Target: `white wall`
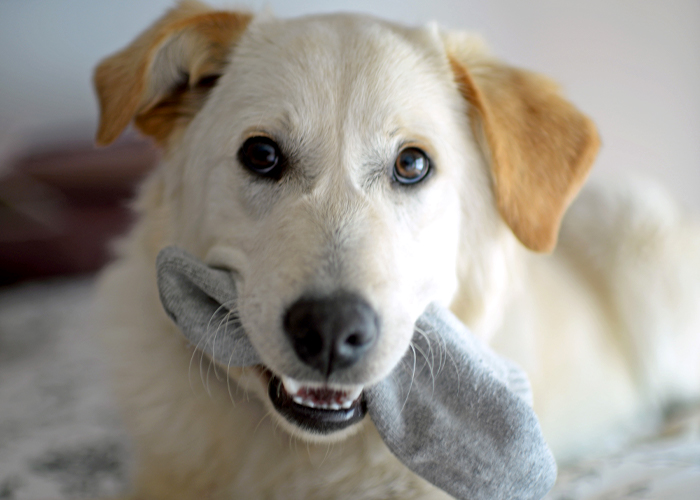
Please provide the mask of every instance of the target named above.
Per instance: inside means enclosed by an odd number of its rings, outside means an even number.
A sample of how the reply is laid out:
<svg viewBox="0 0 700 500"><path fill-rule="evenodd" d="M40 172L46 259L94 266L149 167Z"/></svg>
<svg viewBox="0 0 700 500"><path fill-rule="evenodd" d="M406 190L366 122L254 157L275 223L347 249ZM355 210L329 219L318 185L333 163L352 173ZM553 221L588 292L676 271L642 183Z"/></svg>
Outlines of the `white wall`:
<svg viewBox="0 0 700 500"><path fill-rule="evenodd" d="M700 0L683 0L445 0L416 3L394 0L309 0L294 2L253 0L245 4L257 11L267 5L280 16L294 16L306 13L332 11L360 11L412 24L422 24L433 19L448 27L482 32L497 54L514 63L549 74L561 82L574 101L597 121L605 144L594 174L600 176L624 172L638 172L659 178L685 203L700 211ZM0 5L0 141L25 127L46 124L94 123L96 107L89 81L92 68L100 58L124 45L173 2L165 0L1 0ZM221 0L210 3L227 5Z"/></svg>

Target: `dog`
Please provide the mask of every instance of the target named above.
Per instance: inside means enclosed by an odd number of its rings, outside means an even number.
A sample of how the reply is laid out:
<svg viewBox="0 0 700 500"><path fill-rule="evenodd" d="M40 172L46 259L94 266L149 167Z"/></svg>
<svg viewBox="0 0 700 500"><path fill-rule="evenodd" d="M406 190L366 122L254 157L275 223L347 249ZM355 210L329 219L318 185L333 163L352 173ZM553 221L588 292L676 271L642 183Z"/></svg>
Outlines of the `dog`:
<svg viewBox="0 0 700 500"><path fill-rule="evenodd" d="M409 348L415 320L432 300L448 306L474 333L525 368L533 385L534 405L553 450L563 460L589 451L608 437L672 403L691 401L700 394L700 233L655 186L630 183L583 186L600 145L594 123L566 99L550 79L497 61L477 36L429 27L409 28L359 15L323 15L281 21L271 16L213 9L196 1L181 1L123 50L102 61L93 75L101 112L96 143L107 146L131 123L161 146L164 160L141 185L134 206L138 221L116 248L117 259L103 272L99 285L100 335L108 345L115 386L136 451L133 498L436 499L447 495L403 467L383 445L368 417L329 426L325 416L357 406L363 390L387 376ZM167 245L177 245L211 265L234 270L240 275L238 315L264 365L247 369L218 366L186 343L160 307L155 275L156 254ZM304 411L283 416L266 388L273 377Z"/></svg>

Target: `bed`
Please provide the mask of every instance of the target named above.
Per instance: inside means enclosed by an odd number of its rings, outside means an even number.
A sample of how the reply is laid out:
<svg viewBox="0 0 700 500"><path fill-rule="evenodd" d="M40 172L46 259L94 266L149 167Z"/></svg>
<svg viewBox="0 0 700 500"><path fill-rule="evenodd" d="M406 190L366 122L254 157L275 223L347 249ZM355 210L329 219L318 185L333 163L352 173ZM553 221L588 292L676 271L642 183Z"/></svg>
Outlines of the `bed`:
<svg viewBox="0 0 700 500"><path fill-rule="evenodd" d="M6 287L0 291L0 500L105 498L119 494L127 486L132 460L129 440L123 429L111 393L99 343L89 327L95 280L91 274L82 277L47 280ZM601 457L591 458L562 467L555 488L547 495L548 500L593 500L626 499L695 500L700 498L700 437L691 425L686 425L684 433L651 439Z"/></svg>

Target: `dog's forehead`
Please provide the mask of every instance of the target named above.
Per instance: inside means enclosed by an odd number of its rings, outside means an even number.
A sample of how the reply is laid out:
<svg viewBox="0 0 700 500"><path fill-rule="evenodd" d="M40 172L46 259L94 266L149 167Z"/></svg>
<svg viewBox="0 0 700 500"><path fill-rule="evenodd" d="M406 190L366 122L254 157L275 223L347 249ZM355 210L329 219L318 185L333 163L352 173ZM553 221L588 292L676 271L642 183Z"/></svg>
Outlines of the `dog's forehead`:
<svg viewBox="0 0 700 500"><path fill-rule="evenodd" d="M236 112L240 126L261 127L272 133L299 135L299 143L311 140L316 136L343 135L347 141L348 129L362 142L378 136L388 136L403 128L410 129L412 134L421 136L436 132L434 121L440 122L439 109L451 108L444 98L450 81L448 66L438 37L428 29L405 29L368 17L344 14L311 17L288 20L265 20L254 23L239 43L227 73L222 81L220 114Z"/></svg>

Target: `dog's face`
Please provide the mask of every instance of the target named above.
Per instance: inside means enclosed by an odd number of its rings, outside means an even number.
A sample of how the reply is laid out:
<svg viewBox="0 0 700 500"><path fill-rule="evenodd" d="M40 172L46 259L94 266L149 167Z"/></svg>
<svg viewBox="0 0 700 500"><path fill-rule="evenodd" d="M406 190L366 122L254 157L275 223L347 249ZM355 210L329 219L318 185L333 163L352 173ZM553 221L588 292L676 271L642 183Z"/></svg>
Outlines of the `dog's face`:
<svg viewBox="0 0 700 500"><path fill-rule="evenodd" d="M256 20L241 14L210 11L198 4L181 4L126 50L103 63L95 76L103 108L99 141L110 142L134 115L138 126L166 146L168 162L162 175L169 206L170 243L182 245L213 264L233 268L240 274L238 311L242 324L265 365L254 371L230 371L253 385L287 429L310 438L348 434L364 416L362 389L386 377L409 349L415 320L431 300L449 304L457 294L487 293L489 279L495 278L508 225L522 242L536 250L551 248L562 212L589 166L594 133L575 146L577 161L564 160L574 173L545 195L545 209L556 212L531 226L517 197L533 183L527 176L508 181L512 153L503 141L517 142L523 138L504 138L520 117L505 116L489 102L490 84L478 86L466 68L464 41L449 41L435 29L404 29L359 16L326 16L288 21ZM502 99L523 99L505 89ZM477 146L477 138L487 144L487 152ZM537 172L534 183L548 184ZM467 102L480 115L467 113ZM520 146L517 161L527 155ZM560 141L565 149L570 135Z"/></svg>
<svg viewBox="0 0 700 500"><path fill-rule="evenodd" d="M447 76L449 69L424 31L411 35L422 38L423 47L385 27L359 18L333 17L314 20L262 23L252 26L239 43L232 63L185 136L183 145L194 160L186 163L187 177L198 181L185 187L193 204L188 210L201 212L196 238L211 242L209 256L241 272L239 311L242 323L269 371L283 381L281 398L272 393L272 402L289 418L313 430L339 430L362 417L361 388L385 378L408 349L415 321L431 299L448 303L456 290L456 269L460 219L460 188L462 170L453 166L465 163L472 169L472 199L484 198L489 182L465 133L462 100ZM329 385L335 392L319 390L316 384ZM289 404L287 394L303 404ZM340 423L335 412L348 414Z"/></svg>

